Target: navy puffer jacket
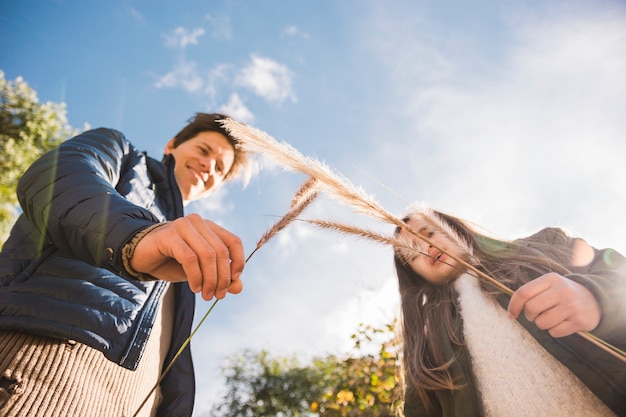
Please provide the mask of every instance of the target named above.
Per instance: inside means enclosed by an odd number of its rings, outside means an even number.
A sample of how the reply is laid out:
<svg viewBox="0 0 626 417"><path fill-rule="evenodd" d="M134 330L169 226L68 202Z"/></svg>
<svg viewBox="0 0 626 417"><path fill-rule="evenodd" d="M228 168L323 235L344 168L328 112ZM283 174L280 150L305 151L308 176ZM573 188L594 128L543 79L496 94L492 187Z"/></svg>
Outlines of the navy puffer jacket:
<svg viewBox="0 0 626 417"><path fill-rule="evenodd" d="M141 358L161 300L167 286L163 281L142 282L135 279L124 270L121 257L121 249L137 232L156 223L183 216L182 199L173 174L174 159L169 156L162 163L147 156L136 148L118 131L102 128L88 131L63 143L56 149L44 155L29 168L20 180L17 190L22 212L0 254L0 329L28 332L53 337L76 340L99 350L110 360L126 368L135 370ZM158 416L191 416L194 397L194 375L189 348L178 359L161 384L164 397ZM166 360L166 365L189 335L193 319L195 297L186 283L174 284L176 305L171 347Z"/></svg>

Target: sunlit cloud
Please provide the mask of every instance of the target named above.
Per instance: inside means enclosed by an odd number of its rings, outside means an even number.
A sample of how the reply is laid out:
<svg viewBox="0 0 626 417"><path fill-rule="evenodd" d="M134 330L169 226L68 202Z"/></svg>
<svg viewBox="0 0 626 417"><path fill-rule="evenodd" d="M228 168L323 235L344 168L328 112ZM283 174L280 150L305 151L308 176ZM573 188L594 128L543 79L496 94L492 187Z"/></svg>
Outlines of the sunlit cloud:
<svg viewBox="0 0 626 417"><path fill-rule="evenodd" d="M172 48L177 48L184 49L188 45L197 45L199 37L205 34L205 30L203 28L199 28L191 30L191 31L183 27L178 27L169 33L162 35L165 41L165 46Z"/></svg>
<svg viewBox="0 0 626 417"><path fill-rule="evenodd" d="M181 88L190 93L194 93L202 90L204 85L204 79L198 74L197 65L195 62L182 59L173 70L160 77L155 84L156 88Z"/></svg>
<svg viewBox="0 0 626 417"><path fill-rule="evenodd" d="M293 102L297 101L295 93L292 86L293 74L291 70L285 65L279 63L269 58L252 55L250 65L243 69L238 76L236 80L238 85L251 89L254 93L268 101L280 103L290 98Z"/></svg>
<svg viewBox="0 0 626 417"><path fill-rule="evenodd" d="M219 107L218 111L227 115L228 115L234 119L245 123L252 124L254 121L254 115L245 104L237 93L231 94L227 103Z"/></svg>

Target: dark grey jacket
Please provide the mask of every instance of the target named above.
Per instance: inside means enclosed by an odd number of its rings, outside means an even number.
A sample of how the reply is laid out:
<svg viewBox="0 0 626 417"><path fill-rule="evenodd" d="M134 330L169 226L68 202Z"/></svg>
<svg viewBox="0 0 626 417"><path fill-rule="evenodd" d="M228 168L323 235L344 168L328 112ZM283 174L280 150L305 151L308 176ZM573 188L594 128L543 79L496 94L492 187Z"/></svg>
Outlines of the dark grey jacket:
<svg viewBox="0 0 626 417"><path fill-rule="evenodd" d="M27 332L77 341L98 349L110 360L133 371L141 360L161 299L168 285L162 281L140 282L125 272L121 257L122 247L139 231L156 223L183 216L182 199L173 174L174 159L167 157L162 163L147 156L136 148L118 131L102 128L88 131L63 143L56 149L44 155L29 168L20 180L17 191L22 212L0 254L0 329ZM194 398L194 374L189 349L185 350L162 382L164 398L158 416L191 416ZM186 283L174 284L176 304L172 342L166 365L189 335L193 319L195 297Z"/></svg>

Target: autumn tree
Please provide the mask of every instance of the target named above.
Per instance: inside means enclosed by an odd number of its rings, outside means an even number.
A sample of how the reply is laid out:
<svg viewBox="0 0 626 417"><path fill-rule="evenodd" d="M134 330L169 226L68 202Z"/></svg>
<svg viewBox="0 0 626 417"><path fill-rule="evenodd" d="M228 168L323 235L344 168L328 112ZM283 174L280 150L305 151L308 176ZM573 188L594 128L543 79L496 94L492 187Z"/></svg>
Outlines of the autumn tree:
<svg viewBox="0 0 626 417"><path fill-rule="evenodd" d="M399 381L399 343L395 336L394 325L389 323L384 329L361 325L356 333L352 337L355 343L355 353L342 360L332 357L326 359L324 368L329 370L325 372L329 377L325 382L325 391L318 404L313 404L313 410L318 412L320 417L392 417L397 415L396 411L401 401L401 385ZM376 336L381 336L385 337L375 353L363 354L363 350L375 342Z"/></svg>
<svg viewBox="0 0 626 417"><path fill-rule="evenodd" d="M396 338L393 324L380 329L362 325L353 336L354 348L352 353L343 358L332 355L314 359L303 366L295 357L285 358L271 357L267 351L256 352L246 351L243 355L230 359L230 363L225 367L227 393L213 411L212 416L227 417L298 417L302 416L337 417L394 417L401 400L401 386L398 379L399 363L399 344ZM368 348L379 343L380 335L384 340L373 353L364 353Z"/></svg>
<svg viewBox="0 0 626 417"><path fill-rule="evenodd" d="M18 212L15 191L19 179L27 167L37 158L64 140L79 132L70 126L67 119L65 103L56 103L50 102L40 103L36 92L19 76L14 80L6 80L4 72L0 70L0 243L5 240Z"/></svg>

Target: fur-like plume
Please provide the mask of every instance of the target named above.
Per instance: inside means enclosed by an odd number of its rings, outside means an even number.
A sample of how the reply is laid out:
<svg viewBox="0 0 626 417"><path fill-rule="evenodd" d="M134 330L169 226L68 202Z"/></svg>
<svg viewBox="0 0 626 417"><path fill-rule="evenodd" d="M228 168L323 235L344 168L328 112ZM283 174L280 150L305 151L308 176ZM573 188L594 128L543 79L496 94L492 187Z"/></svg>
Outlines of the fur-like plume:
<svg viewBox="0 0 626 417"><path fill-rule="evenodd" d="M282 217L269 229L263 234L257 243L255 248L246 259L246 263L252 256L252 255L273 237L301 214L307 206L311 204L316 199L319 194L318 181L314 178L310 178L302 184L293 197L289 211Z"/></svg>
<svg viewBox="0 0 626 417"><path fill-rule="evenodd" d="M359 213L371 216L379 220L402 227L403 222L395 216L388 212L360 188L355 186L348 180L340 174L332 172L329 167L317 160L303 155L290 145L284 142L280 143L268 134L259 130L228 118L221 121L225 129L240 142L237 146L248 152L260 154L272 160L287 169L305 174L318 180L326 191L335 198L345 203Z"/></svg>
<svg viewBox="0 0 626 417"><path fill-rule="evenodd" d="M330 221L305 219L298 219L308 223L313 224L321 228L338 232L347 235L351 235L367 239L372 242L391 246L404 263L408 263L418 256L429 256L427 251L421 248L419 243L415 240L410 238L407 234L399 234L391 236L383 235L373 231L353 226Z"/></svg>
<svg viewBox="0 0 626 417"><path fill-rule="evenodd" d="M351 235L364 238L370 241L377 243L391 246L396 250L401 251L407 254L406 256L409 257L415 256L419 251L419 249L413 241L404 237L403 235L393 236L386 236L373 231L353 226L325 220L307 219L298 219L308 223L313 224L321 228L338 232L347 235Z"/></svg>
<svg viewBox="0 0 626 417"><path fill-rule="evenodd" d="M304 201L308 200L313 193L316 197L319 193L319 186L318 182L316 178L311 177L301 185L301 186L293 196L290 208L293 209L299 205L302 205Z"/></svg>
<svg viewBox="0 0 626 417"><path fill-rule="evenodd" d="M464 237L458 234L436 211L429 207L423 206L417 208L414 204L412 207L416 209L408 214L407 216L414 219L421 218L437 230L441 232L454 242L458 248L460 248L462 252L468 255L468 259L473 259L473 250L471 246Z"/></svg>

